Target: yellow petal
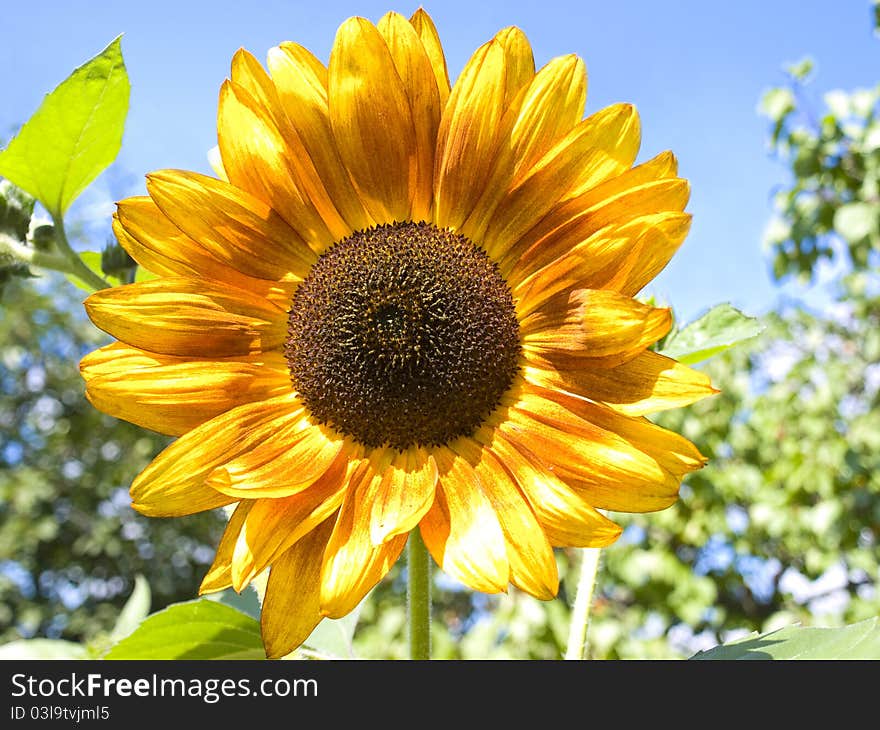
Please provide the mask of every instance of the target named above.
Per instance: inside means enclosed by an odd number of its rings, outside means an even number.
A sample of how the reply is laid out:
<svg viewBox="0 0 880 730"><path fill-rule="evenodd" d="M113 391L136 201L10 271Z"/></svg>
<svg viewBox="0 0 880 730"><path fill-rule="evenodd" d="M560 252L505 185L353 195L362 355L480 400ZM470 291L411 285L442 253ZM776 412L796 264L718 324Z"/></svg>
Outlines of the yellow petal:
<svg viewBox="0 0 880 730"><path fill-rule="evenodd" d="M248 513L234 545L234 560L230 557L232 563L231 578L234 585L243 586L252 580L280 555L310 531L337 511L340 506L347 487L348 464L344 460L339 460L310 487L290 497L252 500L253 506Z"/></svg>
<svg viewBox="0 0 880 730"><path fill-rule="evenodd" d="M678 477L703 467L708 462L694 444L682 436L655 424L645 418L624 416L606 407L577 396L560 391L541 391L542 396L559 404L578 417L598 426L605 430L616 434L655 460L666 470Z"/></svg>
<svg viewBox="0 0 880 730"><path fill-rule="evenodd" d="M211 358L253 354L277 348L285 341L287 316L284 311L262 298L247 291L219 283L183 277L169 277L97 291L83 302L88 315L96 326L129 345L164 354Z"/></svg>
<svg viewBox="0 0 880 730"><path fill-rule="evenodd" d="M263 401L240 406L217 417L182 436L161 452L135 479L131 487L132 507L148 516L181 516L220 507L238 501L209 487L205 483L207 477L215 468L271 438L292 419L301 417L301 406L290 394Z"/></svg>
<svg viewBox="0 0 880 730"><path fill-rule="evenodd" d="M532 595L543 600L553 599L558 589L558 574L553 550L532 509L509 473L489 449L468 439L460 439L454 443L454 451L470 462L479 481L481 489L494 509L505 537L510 570L510 579L513 584Z"/></svg>
<svg viewBox="0 0 880 730"><path fill-rule="evenodd" d="M562 388L608 405L624 415L639 416L688 405L718 392L712 385L707 375L647 349L631 360L611 368L584 368L570 362L561 368L539 358L531 357L528 365L524 367L524 375L529 382L549 388Z"/></svg>
<svg viewBox="0 0 880 730"><path fill-rule="evenodd" d="M508 91L508 70L522 66L517 60L508 57L505 46L497 40L492 40L478 49L465 66L454 86L444 109L439 128L434 175L435 202L434 221L440 227L460 228L472 211L484 189L489 176Z"/></svg>
<svg viewBox="0 0 880 730"><path fill-rule="evenodd" d="M620 173L631 166L638 151L639 141L637 114L631 105L618 104L596 113L585 119L513 182L508 194L497 208L482 240L483 244L492 257L501 258L506 250L543 218L560 200L580 194L607 178Z"/></svg>
<svg viewBox="0 0 880 730"><path fill-rule="evenodd" d="M662 250L674 248L682 243L691 215L676 211L666 211L661 213L642 215L631 220L606 226L533 273L527 273L531 267L516 268L508 275L507 279L517 300L517 314L521 319L554 296L575 289L606 289L621 292L631 296L636 292L624 289L632 273L652 267L653 253L647 249L659 243ZM669 254L662 263L668 262Z"/></svg>
<svg viewBox="0 0 880 730"><path fill-rule="evenodd" d="M395 454L390 464L384 469L380 479L370 485L377 490L365 498L372 503L370 527L371 540L375 545L379 545L398 535L407 533L416 526L432 504L437 480L437 467L434 457L421 448L412 447L406 451Z"/></svg>
<svg viewBox="0 0 880 730"><path fill-rule="evenodd" d="M419 524L421 536L435 561L446 573L474 590L489 593L506 591L510 572L504 535L493 507L481 489L473 468L465 459L444 448L437 451L440 473L435 502Z"/></svg>
<svg viewBox="0 0 880 730"><path fill-rule="evenodd" d="M526 497L551 544L558 546L583 547L604 547L614 542L620 535L623 529L595 509L573 490L554 477L552 473L535 466L527 457L520 452L500 433L496 433L491 449L514 477L520 489Z"/></svg>
<svg viewBox="0 0 880 730"><path fill-rule="evenodd" d="M237 505L229 519L217 549L213 564L206 574L199 588L199 595L223 590L232 587L231 563L234 548L246 516L255 502L244 500Z"/></svg>
<svg viewBox="0 0 880 730"><path fill-rule="evenodd" d="M450 84L447 65L445 57L436 27L427 12L420 8L410 17L410 22L418 35L431 62L438 90L441 108L445 106L450 93Z"/></svg>
<svg viewBox="0 0 880 730"><path fill-rule="evenodd" d="M583 114L586 90L586 76L583 63L576 55L554 59L538 72L530 82L522 87L506 111L499 125L500 143L495 154L488 180L480 198L462 228L462 232L473 240L482 240L496 208L506 195L514 177L531 166L574 127Z"/></svg>
<svg viewBox="0 0 880 730"><path fill-rule="evenodd" d="M410 218L416 221L430 219L433 194L433 170L437 133L442 109L434 71L431 61L419 36L413 26L400 14L391 12L383 16L376 27L386 42L406 96L415 137L416 169L410 171L409 185L411 204Z"/></svg>
<svg viewBox="0 0 880 730"><path fill-rule="evenodd" d="M301 281L306 276L317 257L302 239L272 208L228 183L196 173L176 170L163 170L147 175L147 187L151 197L172 223L191 238L197 241L215 258L251 277L281 281L291 276Z"/></svg>
<svg viewBox="0 0 880 730"><path fill-rule="evenodd" d="M338 31L330 57L328 83L330 119L334 137L342 159L365 207L377 221L383 223L411 219L411 201L415 195L414 183L419 176L419 150L407 93L385 40L376 28L367 20L355 17L344 22Z"/></svg>
<svg viewBox="0 0 880 730"><path fill-rule="evenodd" d="M333 526L333 520L327 520L296 543L272 564L261 611L261 632L268 659L276 659L289 654L306 640L322 618L320 611L321 557Z"/></svg>
<svg viewBox="0 0 880 730"><path fill-rule="evenodd" d="M302 169L297 164L297 155L276 125L270 113L262 107L244 87L227 80L221 88L218 113L218 140L224 167L231 183L274 208L282 217L314 251L321 251L332 243L336 237L310 199L308 193L308 184L304 182Z"/></svg>
<svg viewBox="0 0 880 730"><path fill-rule="evenodd" d="M108 361L97 363L94 354L83 359L81 369L90 402L105 413L155 431L170 435L180 435L237 406L290 392L292 387L283 354L275 352L234 360L185 360L146 352L119 342L104 349L117 355ZM144 364L148 358L153 358L154 365Z"/></svg>
<svg viewBox="0 0 880 730"><path fill-rule="evenodd" d="M310 487L331 469L339 456L345 449L346 443L342 437L321 425L312 425L304 411L299 419L293 420L283 429L274 434L272 439L221 465L209 475L208 483L211 487L227 495L242 498L273 498L288 497Z"/></svg>
<svg viewBox="0 0 880 730"><path fill-rule="evenodd" d="M352 230L362 230L373 225L374 221L365 210L352 184L341 158L332 134L329 114L327 84L327 69L311 52L299 45L286 42L268 52L268 63L279 98L290 124L296 131L334 205Z"/></svg>
<svg viewBox="0 0 880 730"><path fill-rule="evenodd" d="M573 252L579 244L606 227L628 223L642 216L669 211L682 212L689 199L689 184L678 177L646 182L624 189L616 194L603 197L591 204L592 191L559 204L510 248L499 265L506 272L516 269L522 272L517 279L535 271L560 257ZM622 175L611 180L617 181Z"/></svg>
<svg viewBox="0 0 880 730"><path fill-rule="evenodd" d="M593 506L602 509L631 512L647 512L669 507L677 498L680 480L647 454L641 451L620 436L582 419L558 404L532 394L526 394L515 406L508 409L507 420L498 427L505 438L530 459L531 463L552 472L565 483L572 487Z"/></svg>
<svg viewBox="0 0 880 730"><path fill-rule="evenodd" d="M603 288L615 290L629 296L634 296L663 270L684 240L690 228L691 216L683 213L676 216L670 215L666 225L651 227L641 236L626 260L621 266L618 273L609 281L603 284Z"/></svg>
<svg viewBox="0 0 880 730"><path fill-rule="evenodd" d="M375 466L383 459L374 453L374 458L363 460L352 478L324 555L321 576L321 613L332 618L340 618L354 609L363 598L388 572L400 555L406 543L407 534L399 535L378 546L373 544L370 534L370 527L372 506L364 497L376 487L370 486L381 479L381 473Z"/></svg>
<svg viewBox="0 0 880 730"><path fill-rule="evenodd" d="M121 246L145 269L160 276L183 276L208 279L228 283L237 288L247 290L264 297L283 307L287 306L296 281L277 282L247 276L223 261L229 259L229 252L223 252L222 261L201 244L185 234L170 221L149 196L129 198L118 203L113 222L113 229Z"/></svg>
<svg viewBox="0 0 880 730"><path fill-rule="evenodd" d="M610 367L633 358L667 334L673 322L669 308L656 308L610 291L579 289L567 294L558 295L533 312L521 322L523 348L527 358L534 353L551 363L581 360L584 367Z"/></svg>

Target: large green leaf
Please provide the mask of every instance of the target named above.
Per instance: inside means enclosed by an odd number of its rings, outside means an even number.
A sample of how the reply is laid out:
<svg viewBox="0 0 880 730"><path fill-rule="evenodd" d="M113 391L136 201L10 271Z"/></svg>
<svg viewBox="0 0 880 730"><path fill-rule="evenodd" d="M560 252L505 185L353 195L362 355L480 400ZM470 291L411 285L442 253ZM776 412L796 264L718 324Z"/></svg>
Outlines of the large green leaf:
<svg viewBox="0 0 880 730"><path fill-rule="evenodd" d="M715 306L705 314L681 330L670 336L664 345L661 354L678 360L684 364L693 364L718 354L741 342L756 336L764 329L764 325L757 319L746 315L727 303Z"/></svg>
<svg viewBox="0 0 880 730"><path fill-rule="evenodd" d="M165 660L186 659L197 660L220 659L226 660L243 659L265 659L259 624L255 619L223 603L207 599L175 604L148 617L134 632L114 646L104 655L104 659L158 659Z"/></svg>
<svg viewBox="0 0 880 730"><path fill-rule="evenodd" d="M788 627L764 634L753 634L745 638L698 653L690 658L701 660L745 660L800 659L818 660L833 659L880 659L880 620L876 617L841 628Z"/></svg>
<svg viewBox="0 0 880 730"><path fill-rule="evenodd" d="M0 155L0 174L38 199L53 216L60 217L81 192L114 160L120 149L129 100L130 86L122 55L120 38L118 37L99 54L78 68L50 94L46 96L39 108Z"/></svg>

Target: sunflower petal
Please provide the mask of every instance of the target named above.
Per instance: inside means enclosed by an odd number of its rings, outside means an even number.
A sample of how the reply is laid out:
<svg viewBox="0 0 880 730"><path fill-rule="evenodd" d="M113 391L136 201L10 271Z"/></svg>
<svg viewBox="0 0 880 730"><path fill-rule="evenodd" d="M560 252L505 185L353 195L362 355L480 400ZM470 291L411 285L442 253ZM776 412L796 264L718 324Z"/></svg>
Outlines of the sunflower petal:
<svg viewBox="0 0 880 730"><path fill-rule="evenodd" d="M269 50L268 64L280 101L289 122L299 137L333 203L352 231L368 228L375 223L360 201L339 154L332 132L329 113L327 83L327 69L311 52L297 44L286 42Z"/></svg>
<svg viewBox="0 0 880 730"><path fill-rule="evenodd" d="M577 195L611 176L619 174L632 165L638 151L639 141L638 118L633 105L617 104L596 113L585 119L519 177L496 210L481 241L492 257L501 258L505 251L544 217L560 200Z"/></svg>
<svg viewBox="0 0 880 730"><path fill-rule="evenodd" d="M344 439L321 425L312 425L304 410L299 419L293 420L284 428L273 434L272 438L241 455L222 464L209 475L208 485L220 492L237 498L279 498L288 497L310 487L330 470L345 447Z"/></svg>
<svg viewBox="0 0 880 730"><path fill-rule="evenodd" d="M410 17L410 22L418 35L431 62L438 90L441 109L446 105L450 92L450 84L446 60L436 27L427 12L420 8Z"/></svg>
<svg viewBox="0 0 880 730"><path fill-rule="evenodd" d="M400 76L389 48L379 31L367 20L355 17L344 22L338 31L330 57L328 78L330 121L339 152L364 205L376 220L383 223L410 219L414 194L412 179L418 177L419 153L416 131L405 85Z"/></svg>
<svg viewBox="0 0 880 730"><path fill-rule="evenodd" d="M421 536L435 561L445 572L473 590L489 593L497 593L507 590L510 570L504 535L492 505L481 489L473 468L465 459L443 448L437 454L440 469L439 482L434 503L419 524Z"/></svg>
<svg viewBox="0 0 880 730"><path fill-rule="evenodd" d="M183 435L166 448L136 477L131 486L132 507L148 516L179 516L191 514L230 504L239 500L220 493L205 484L207 476L216 468L268 439L293 418L301 418L302 408L293 396L287 395L237 407Z"/></svg>
<svg viewBox="0 0 880 730"><path fill-rule="evenodd" d="M299 280L303 279L316 259L314 253L292 228L270 207L228 183L196 173L177 170L163 170L147 175L147 189L157 205L174 225L209 251L212 256L249 276L279 281L292 276Z"/></svg>
<svg viewBox="0 0 880 730"><path fill-rule="evenodd" d="M366 497L372 504L370 530L372 543L379 545L398 535L407 533L415 527L433 503L438 473L434 457L421 448L412 448L395 455L391 463L384 471L381 479L373 483L377 490Z"/></svg>
<svg viewBox="0 0 880 730"><path fill-rule="evenodd" d="M707 375L647 349L631 360L611 368L585 368L570 362L563 368L533 355L524 369L525 378L531 383L549 388L561 388L605 404L624 415L639 416L688 405L718 392L712 385Z"/></svg>
<svg viewBox="0 0 880 730"><path fill-rule="evenodd" d="M406 543L408 534L399 535L378 546L373 544L370 534L370 527L372 506L364 497L375 488L374 483L381 480L381 471L376 469L375 458L363 460L351 480L349 488L341 507L324 555L321 573L321 613L332 618L338 618L348 614L389 571L400 555Z"/></svg>
<svg viewBox="0 0 880 730"><path fill-rule="evenodd" d="M320 612L321 558L333 526L333 520L328 519L306 535L272 563L261 612L261 632L268 659L276 659L290 653L304 642L323 617Z"/></svg>
<svg viewBox="0 0 880 730"><path fill-rule="evenodd" d="M377 25L377 29L385 41L402 84L408 103L414 134L416 166L409 172L409 186L411 202L410 219L417 221L430 219L433 194L432 179L437 133L442 109L434 69L422 41L413 26L400 14L391 12L384 15Z"/></svg>
<svg viewBox="0 0 880 730"><path fill-rule="evenodd" d="M476 442L466 439L459 439L454 446L455 451L470 462L479 481L481 489L490 502L504 533L510 569L510 580L517 587L538 598L548 600L556 595L558 588L558 572L552 548L531 507L508 472L492 452Z"/></svg>
<svg viewBox="0 0 880 730"><path fill-rule="evenodd" d="M272 117L244 87L228 80L221 87L218 115L218 140L224 167L231 183L272 207L314 251L320 251L332 244L336 237L308 196L308 186L303 180L303 173L296 166L297 155L276 125Z"/></svg>
<svg viewBox="0 0 880 730"><path fill-rule="evenodd" d="M95 325L114 337L132 346L164 354L211 358L254 354L279 347L285 341L287 316L284 311L251 292L214 282L183 277L168 277L96 291L83 302L87 313Z"/></svg>
<svg viewBox="0 0 880 730"><path fill-rule="evenodd" d="M668 507L677 500L680 479L661 466L654 458L638 449L618 435L585 421L558 404L529 392L515 406L508 409L508 419L498 427L505 438L529 458L532 463L554 473L596 508L630 512L648 512Z"/></svg>
<svg viewBox="0 0 880 730"><path fill-rule="evenodd" d="M306 490L285 498L252 500L253 504L244 521L235 546L237 553L231 573L235 585L245 585L259 574L282 553L339 509L347 487L347 465L344 459L340 459L319 479Z"/></svg>
<svg viewBox="0 0 880 730"><path fill-rule="evenodd" d="M551 544L558 546L575 547L603 547L611 544L620 536L622 529L590 505L577 493L548 472L534 465L501 434L497 434L491 445L492 450L514 477L520 489L526 497Z"/></svg>
<svg viewBox="0 0 880 730"><path fill-rule="evenodd" d="M183 359L159 355L149 356L145 351L116 344L101 349L116 353L117 357L105 362L102 354L85 356L80 365L90 402L105 413L155 431L170 435L180 435L237 406L291 392L289 375L283 355L274 352L237 360L212 361ZM150 357L155 364L144 364ZM93 366L99 358L103 361Z"/></svg>
<svg viewBox="0 0 880 730"><path fill-rule="evenodd" d="M199 588L199 595L220 591L232 587L232 576L231 565L234 548L248 512L255 502L248 500L243 500L235 508L229 519L217 549L214 561L205 576Z"/></svg>
<svg viewBox="0 0 880 730"><path fill-rule="evenodd" d="M666 335L672 326L671 311L667 308L656 308L612 291L582 289L557 295L523 320L521 324L523 347L527 357L534 352L551 362L583 359L586 367L609 367L631 359Z"/></svg>

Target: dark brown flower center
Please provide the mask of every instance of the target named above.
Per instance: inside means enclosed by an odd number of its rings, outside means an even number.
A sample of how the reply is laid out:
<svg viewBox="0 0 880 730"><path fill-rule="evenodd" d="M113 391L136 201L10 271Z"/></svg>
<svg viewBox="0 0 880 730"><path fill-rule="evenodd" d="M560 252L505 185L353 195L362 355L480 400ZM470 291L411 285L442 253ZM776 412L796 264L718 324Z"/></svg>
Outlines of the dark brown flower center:
<svg viewBox="0 0 880 730"><path fill-rule="evenodd" d="M353 233L323 253L294 293L289 314L289 335L285 349L293 384L315 421L329 425L368 447L387 445L402 450L414 445L440 445L474 432L496 407L513 382L520 352L519 327L511 292L498 269L482 249L463 236L427 223L392 223Z"/></svg>

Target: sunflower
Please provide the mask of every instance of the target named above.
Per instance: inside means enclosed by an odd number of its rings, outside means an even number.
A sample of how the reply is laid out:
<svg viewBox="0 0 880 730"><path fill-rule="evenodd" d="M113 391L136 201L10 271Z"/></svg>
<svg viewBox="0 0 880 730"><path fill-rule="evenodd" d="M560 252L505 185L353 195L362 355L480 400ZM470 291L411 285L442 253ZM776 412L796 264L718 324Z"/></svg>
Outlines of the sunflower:
<svg viewBox="0 0 880 730"><path fill-rule="evenodd" d="M268 71L247 51L237 51L219 96L217 177L170 169L147 175L147 195L120 201L112 223L119 242L153 279L95 292L84 304L93 323L117 340L83 358L81 367L91 403L114 416L176 438L131 485L132 507L148 516L179 516L226 506L230 518L200 591L241 590L268 570L261 622L268 657L281 657L300 645L323 617L344 617L388 573L415 528L441 569L475 591L498 593L512 585L540 599L551 599L559 589L554 547L606 547L622 532L602 511L643 512L665 509L676 500L682 477L706 462L690 441L649 421L645 415L696 401L715 392L705 376L649 349L671 329L671 313L633 298L666 264L686 236L688 187L669 152L634 166L641 134L635 108L619 103L584 117L587 73L577 55L557 57L536 71L529 43L519 28L506 27L476 51L451 87L439 37L431 18L421 9L409 19L391 12L375 24L356 16L340 25L327 66L302 46L286 41L268 52Z"/></svg>

